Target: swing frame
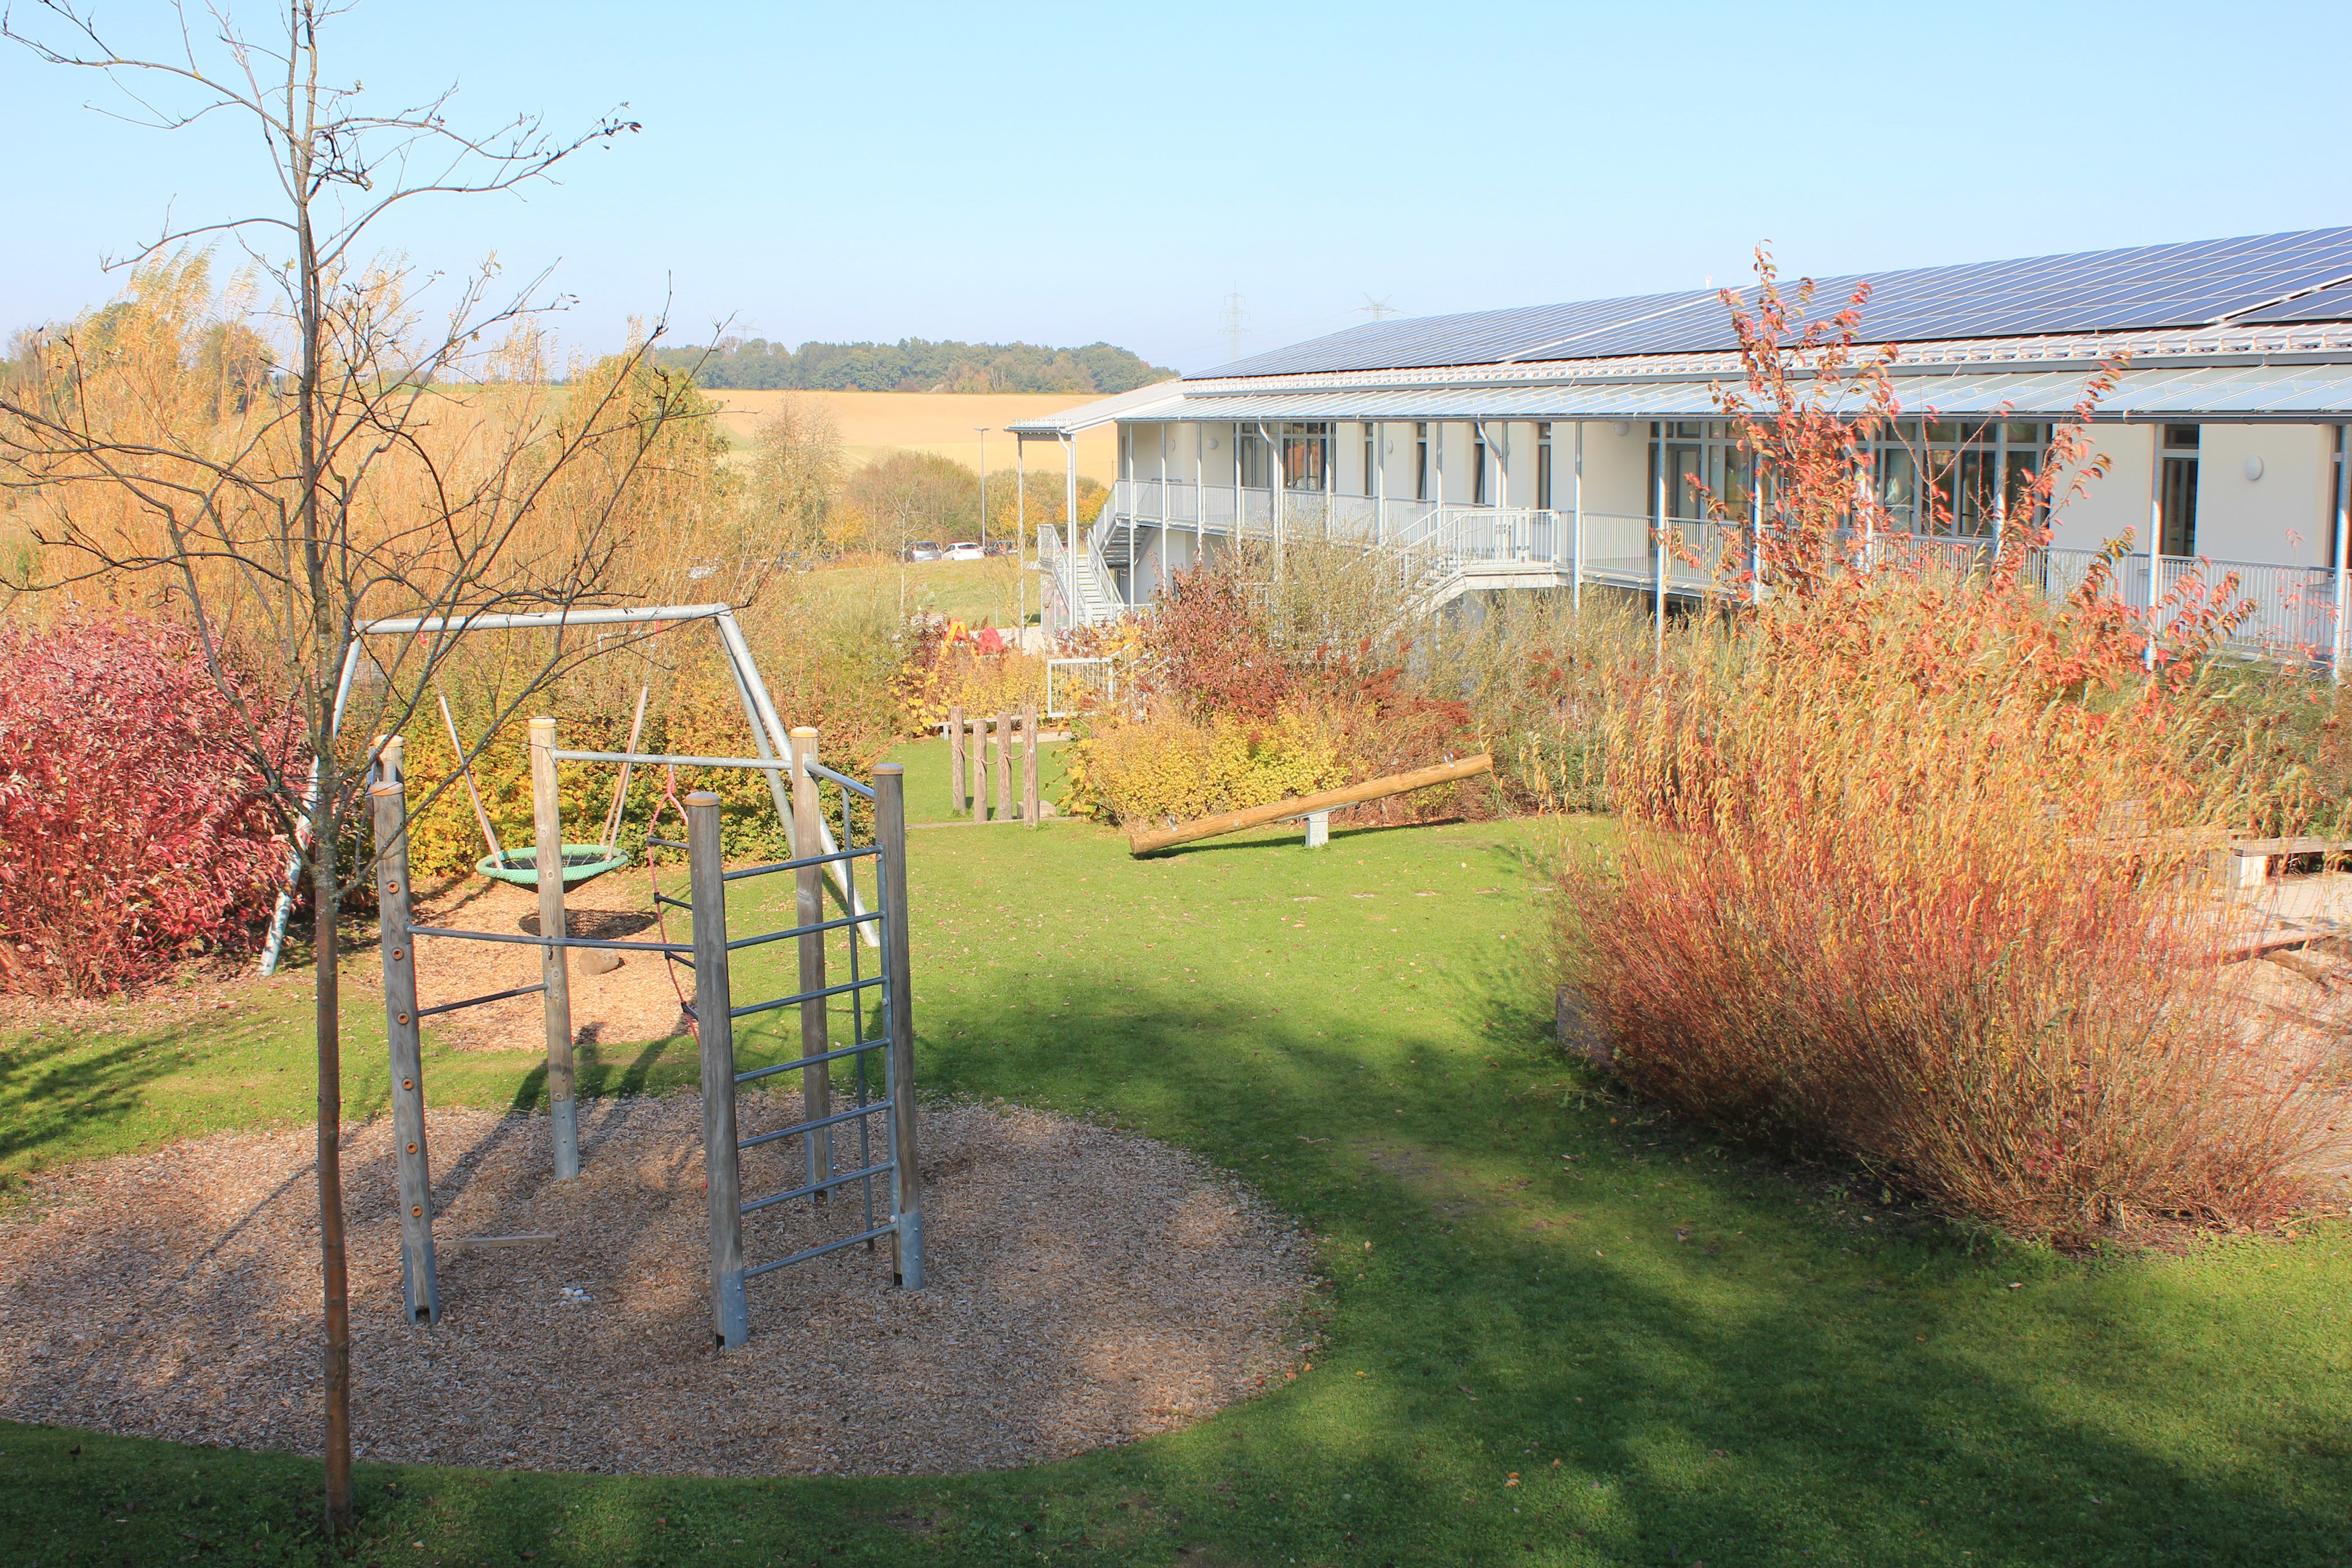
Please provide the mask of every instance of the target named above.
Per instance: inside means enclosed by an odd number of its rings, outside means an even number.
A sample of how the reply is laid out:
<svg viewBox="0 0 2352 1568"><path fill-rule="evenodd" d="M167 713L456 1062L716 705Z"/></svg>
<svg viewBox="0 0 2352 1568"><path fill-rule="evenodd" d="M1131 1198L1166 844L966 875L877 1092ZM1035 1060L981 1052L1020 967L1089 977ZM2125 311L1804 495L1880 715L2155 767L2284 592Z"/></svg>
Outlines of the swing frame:
<svg viewBox="0 0 2352 1568"><path fill-rule="evenodd" d="M793 750L791 735L779 716L730 605L723 604L578 608L559 612L387 618L360 623L346 650L331 717L331 734L339 734L346 704L368 637L488 632L625 626L643 627L698 621L711 622L734 680L758 756L740 762L755 766L765 775L777 814L795 854L837 852L830 827L819 821L820 844L809 852L796 842L789 771ZM258 971L264 977L273 975L280 960L299 888L309 821L317 798L318 768L314 761L297 844L290 853ZM853 915L868 913L837 862L824 868ZM867 946L879 946L880 936L870 923L856 927Z"/></svg>

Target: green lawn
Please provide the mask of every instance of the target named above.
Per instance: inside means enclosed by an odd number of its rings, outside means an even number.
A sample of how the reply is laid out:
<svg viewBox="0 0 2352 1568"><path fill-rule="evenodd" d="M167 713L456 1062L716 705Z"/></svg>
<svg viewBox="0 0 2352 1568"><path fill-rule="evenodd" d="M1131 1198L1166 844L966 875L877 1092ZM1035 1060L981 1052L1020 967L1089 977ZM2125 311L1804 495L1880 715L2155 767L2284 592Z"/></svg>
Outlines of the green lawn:
<svg viewBox="0 0 2352 1568"><path fill-rule="evenodd" d="M1038 831L940 828L911 839L920 1071L928 1090L1114 1114L1240 1172L1323 1239L1313 1370L1192 1430L1036 1469L941 1479L701 1481L362 1467L358 1563L621 1563L1650 1564L2352 1563L2351 1249L2338 1221L2294 1240L2081 1261L2021 1251L1918 1218L1875 1189L1717 1145L1623 1101L1552 1050L1531 829L1469 824L1339 836L1319 856L1273 832L1137 863L1100 829L1059 821ZM305 1462L0 1425L0 1563L334 1562L312 1532L316 1469ZM302 1113L307 1095L300 978L242 1009L165 1031L16 1035L0 1043L0 1173ZM436 1101L499 1104L537 1094L529 1057L434 1054L427 1075ZM683 1047L591 1052L582 1082L598 1091L688 1085L692 1058ZM353 1106L382 1104L373 994L352 987ZM941 815L940 746L908 748L917 814Z"/></svg>
<svg viewBox="0 0 2352 1568"><path fill-rule="evenodd" d="M991 620L998 628L1013 628L1022 612L1023 569L1013 558L1002 556L978 560L943 560L899 564L884 559L825 567L814 575L820 587L867 600L878 596L893 600L903 590L907 612L929 612L964 620L975 628ZM1041 585L1031 570L1026 587L1026 611L1032 617L1042 612Z"/></svg>

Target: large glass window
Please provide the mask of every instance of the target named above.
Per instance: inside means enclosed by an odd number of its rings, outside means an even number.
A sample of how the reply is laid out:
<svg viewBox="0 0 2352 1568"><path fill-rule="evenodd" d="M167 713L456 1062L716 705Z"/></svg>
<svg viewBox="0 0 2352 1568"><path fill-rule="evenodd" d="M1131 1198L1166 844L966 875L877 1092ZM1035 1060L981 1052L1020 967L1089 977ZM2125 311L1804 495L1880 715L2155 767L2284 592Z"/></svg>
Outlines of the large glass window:
<svg viewBox="0 0 2352 1568"><path fill-rule="evenodd" d="M2046 452L2049 425L2040 421L1971 422L1905 420L1889 427L1865 447L1886 526L1896 531L1987 536L2032 506L2032 484ZM1654 423L1650 475L1654 486L1663 468L1666 482L1669 517L1692 521L1707 517L1709 494L1733 519L1748 512L1752 459L1739 451L1738 424L1721 420Z"/></svg>
<svg viewBox="0 0 2352 1568"><path fill-rule="evenodd" d="M2161 480L2158 505L2161 534L2160 553L2167 556L2186 557L2196 555L2196 528L2200 430L2197 425L2168 425L2164 427Z"/></svg>
<svg viewBox="0 0 2352 1568"><path fill-rule="evenodd" d="M1489 450L1481 426L1474 424L1472 455L1472 505L1486 505L1488 500L1488 476Z"/></svg>
<svg viewBox="0 0 2352 1568"><path fill-rule="evenodd" d="M1990 538L2008 520L2032 520L2024 515L2036 507L2032 486L2046 452L2049 425L2040 421L1975 422L1969 421L1898 421L1869 446L1881 501L1891 527L1900 531Z"/></svg>
<svg viewBox="0 0 2352 1568"><path fill-rule="evenodd" d="M1430 425L1425 422L1416 422L1415 426L1415 499L1429 500L1430 467Z"/></svg>
<svg viewBox="0 0 2352 1568"><path fill-rule="evenodd" d="M1712 495L1728 516L1744 518L1748 506L1748 477L1753 463L1738 450L1738 426L1728 422L1680 421L1654 423L1651 476L1654 487L1663 463L1666 485L1666 514L1673 518L1699 521L1710 515L1706 497Z"/></svg>
<svg viewBox="0 0 2352 1568"><path fill-rule="evenodd" d="M1281 427L1284 482L1286 489L1323 491L1329 488L1330 427L1328 423L1291 423Z"/></svg>
<svg viewBox="0 0 2352 1568"><path fill-rule="evenodd" d="M1363 462L1361 476L1361 493L1368 497L1380 494L1379 475L1380 454L1376 450L1379 428L1375 423L1367 423L1361 426Z"/></svg>
<svg viewBox="0 0 2352 1568"><path fill-rule="evenodd" d="M1553 465L1552 425L1548 421L1536 425L1537 438L1534 508L1547 511L1552 507Z"/></svg>

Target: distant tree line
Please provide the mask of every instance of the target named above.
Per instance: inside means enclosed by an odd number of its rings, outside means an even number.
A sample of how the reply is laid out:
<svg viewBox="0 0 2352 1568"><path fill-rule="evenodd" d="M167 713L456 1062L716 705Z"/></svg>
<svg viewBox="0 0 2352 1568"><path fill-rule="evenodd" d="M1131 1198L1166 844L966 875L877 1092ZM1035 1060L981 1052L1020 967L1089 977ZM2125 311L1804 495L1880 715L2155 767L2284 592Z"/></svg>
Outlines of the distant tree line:
<svg viewBox="0 0 2352 1568"><path fill-rule="evenodd" d="M1060 349L1025 343L980 344L907 339L894 344L807 342L795 350L781 343L728 337L708 349L691 346L655 350L654 358L661 366L689 374L705 389L902 392L1118 393L1168 379L1177 373L1107 342Z"/></svg>

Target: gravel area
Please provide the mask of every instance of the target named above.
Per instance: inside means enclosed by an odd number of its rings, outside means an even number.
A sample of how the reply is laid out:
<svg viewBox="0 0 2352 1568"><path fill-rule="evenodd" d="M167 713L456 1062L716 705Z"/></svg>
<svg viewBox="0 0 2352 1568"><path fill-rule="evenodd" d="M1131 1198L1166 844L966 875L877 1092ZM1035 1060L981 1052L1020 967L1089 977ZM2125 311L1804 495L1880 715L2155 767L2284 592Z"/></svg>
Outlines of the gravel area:
<svg viewBox="0 0 2352 1568"><path fill-rule="evenodd" d="M1187 1426L1286 1373L1299 1354L1299 1310L1311 1284L1313 1244L1221 1172L1152 1140L1016 1108L961 1104L924 1113L929 1290L892 1291L887 1253L857 1248L751 1281L751 1342L722 1357L709 1333L698 1099L685 1095L583 1104L583 1176L552 1181L544 1118L460 1110L431 1113L444 1323L430 1331L403 1323L389 1119L349 1129L346 1156L358 1452L362 1458L518 1469L729 1475L938 1473L1033 1464ZM310 1133L233 1134L47 1174L0 1220L0 1416L210 1445L315 1452L319 1406L317 1234ZM861 1228L854 1191L827 1216L789 1204L746 1221L751 1262ZM745 1156L748 1196L795 1184L773 1146ZM746 1134L799 1114L794 1097L743 1095ZM554 1239L479 1247L460 1239L541 1234Z"/></svg>
<svg viewBox="0 0 2352 1568"><path fill-rule="evenodd" d="M636 1043L685 1035L688 1024L679 1005L680 988L691 999L692 971L666 965L660 953L575 950L571 962L572 1019L576 1043ZM420 936L415 946L420 1005L433 1006L540 983L541 950L531 946ZM459 930L538 934L536 891L477 877L425 893L415 914L415 924ZM573 894L567 905L565 927L575 937L659 941L642 869L632 867ZM442 1015L424 1026L428 1041L462 1051L544 1048L542 998L532 994ZM684 871L665 869L665 886L682 896ZM678 922L672 936L682 940L686 927Z"/></svg>

